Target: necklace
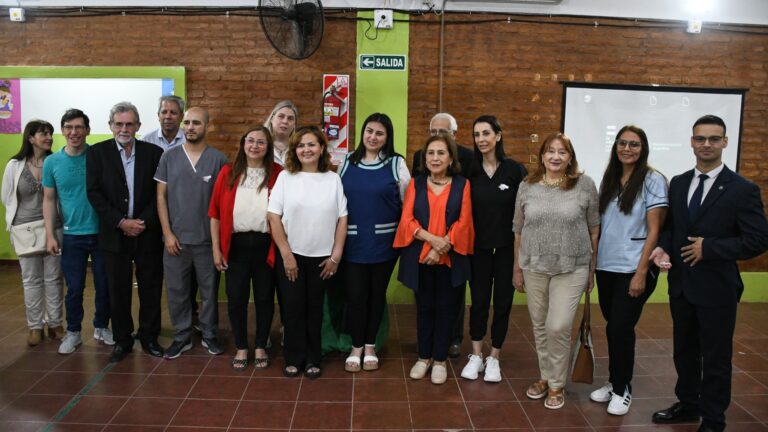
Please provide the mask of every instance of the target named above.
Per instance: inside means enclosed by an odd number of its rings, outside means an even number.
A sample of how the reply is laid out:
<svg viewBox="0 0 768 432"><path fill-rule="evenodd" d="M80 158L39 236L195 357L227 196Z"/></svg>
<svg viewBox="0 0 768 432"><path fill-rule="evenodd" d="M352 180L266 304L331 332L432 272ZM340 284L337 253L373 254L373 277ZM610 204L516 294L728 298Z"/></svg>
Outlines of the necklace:
<svg viewBox="0 0 768 432"><path fill-rule="evenodd" d="M554 181L548 181L545 174L542 178L541 183L547 187L556 188L560 187L561 184L565 181L566 177L567 176L563 176Z"/></svg>
<svg viewBox="0 0 768 432"><path fill-rule="evenodd" d="M451 179L450 178L450 177L442 181L436 181L430 174L429 179L429 181L433 184L439 186L443 186L449 183Z"/></svg>

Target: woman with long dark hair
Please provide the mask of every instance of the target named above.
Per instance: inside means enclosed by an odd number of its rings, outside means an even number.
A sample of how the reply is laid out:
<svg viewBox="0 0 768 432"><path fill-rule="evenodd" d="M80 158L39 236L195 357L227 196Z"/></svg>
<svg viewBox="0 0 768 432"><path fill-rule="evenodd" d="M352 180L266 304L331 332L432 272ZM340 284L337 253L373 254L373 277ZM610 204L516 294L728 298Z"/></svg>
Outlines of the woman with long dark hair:
<svg viewBox="0 0 768 432"><path fill-rule="evenodd" d="M575 151L570 139L562 133L553 133L545 139L539 151L537 169L521 183L516 199L513 229L515 233L515 249L513 282L518 292L527 292L527 303L532 323L541 378L531 384L525 394L531 399L545 398L544 407L550 409L561 409L565 403L565 388L571 356L571 337L573 321L580 300L584 292L590 292L593 286L600 224L597 190L593 180L579 171Z"/></svg>
<svg viewBox="0 0 768 432"><path fill-rule="evenodd" d="M6 222L8 231L23 224L38 223L42 226L43 220L42 204L43 200L42 169L45 158L51 154L53 126L48 122L41 120L32 120L25 126L20 151L10 159L5 169L2 182L2 202L6 209ZM31 255L19 256L23 284L27 323L29 330L27 345L34 346L41 342L46 318L50 337L60 339L65 335L62 325L62 293L63 287L60 260L60 255L49 254L43 251ZM60 234L61 220L56 221L56 231ZM18 253L21 245L14 245Z"/></svg>
<svg viewBox="0 0 768 432"><path fill-rule="evenodd" d="M649 260L650 253L657 244L668 207L668 186L665 177L648 165L649 147L646 133L638 126L628 125L620 129L611 150L609 162L600 187L599 206L601 217L601 235L599 243L596 274L601 311L605 319L609 359L609 382L589 395L594 402L608 402L607 413L615 415L625 415L631 406L631 382L634 364L635 336L635 326L640 317L645 303L656 287L659 271Z"/></svg>
<svg viewBox="0 0 768 432"><path fill-rule="evenodd" d="M505 155L502 129L497 117L484 114L475 120L473 126L474 148L475 152L470 177L475 238L474 253L471 257L472 275L470 282L471 299L469 331L472 342L472 354L468 355L469 360L461 373L462 378L473 380L478 378L478 373L484 371L484 382L498 382L502 380L499 362L500 351L506 337L513 297L515 290L512 283L512 262L514 258L514 234L512 230L515 200L519 185L527 174L525 167ZM493 318L491 328L491 352L483 361L483 340L486 334L490 306L493 297Z"/></svg>
<svg viewBox="0 0 768 432"><path fill-rule="evenodd" d="M278 280L278 289L281 293L284 333L285 376L296 377L302 367L310 380L321 376L321 330L324 294L332 277L336 274L343 253L347 230L347 205L341 180L337 174L330 170L331 164L327 138L315 125L298 128L291 137L286 158L285 170L279 175L269 201L268 216L273 237L279 252L276 256L276 273Z"/></svg>
<svg viewBox="0 0 768 432"><path fill-rule="evenodd" d="M352 349L345 363L345 371L356 372L362 369L369 371L378 369L379 361L375 349L376 338L383 315L386 311L386 290L399 253L392 246L401 212L404 193L411 177L403 157L394 151L394 131L391 119L386 114L374 113L364 121L361 130L362 143L347 158L339 171L347 201L349 216L348 233L344 253L348 323L352 338Z"/></svg>
<svg viewBox="0 0 768 432"><path fill-rule="evenodd" d="M266 352L267 342L274 312L274 279L273 275L274 249L267 219L267 209L269 194L282 167L273 162L273 145L271 135L265 126L255 126L242 136L234 163L223 167L216 181L209 209L214 263L218 271L226 271L226 290L228 298L228 312L237 351L232 363L234 369L242 372L248 365L247 312L250 294L252 288L256 313L256 330L254 360L255 367L260 369L268 366L269 358Z"/></svg>

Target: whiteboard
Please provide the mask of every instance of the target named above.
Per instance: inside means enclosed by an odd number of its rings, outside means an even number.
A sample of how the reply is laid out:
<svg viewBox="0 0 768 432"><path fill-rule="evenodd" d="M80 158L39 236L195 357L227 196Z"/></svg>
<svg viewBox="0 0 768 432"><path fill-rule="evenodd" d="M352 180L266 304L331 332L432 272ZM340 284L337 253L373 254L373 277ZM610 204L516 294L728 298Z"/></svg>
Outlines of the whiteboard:
<svg viewBox="0 0 768 432"><path fill-rule="evenodd" d="M611 149L619 129L628 124L636 125L645 131L649 141L649 164L658 170L669 179L695 167L695 159L690 143L693 123L701 116L711 114L721 117L725 121L729 143L723 153L723 161L730 169L737 170L740 143L744 90L684 88L667 88L648 86L628 86L580 83L565 83L564 93L563 132L572 139L580 169L590 176L599 185L608 162Z"/></svg>
<svg viewBox="0 0 768 432"><path fill-rule="evenodd" d="M158 101L161 96L173 94L173 79L146 78L21 78L20 83L22 114L22 125L33 119L43 119L54 125L56 132L60 133L60 120L65 111L71 108L81 109L90 119L91 134L101 134L112 135L108 125L110 108L118 102L127 101L132 103L137 107L142 123L141 131L146 132L157 128L157 117Z"/></svg>

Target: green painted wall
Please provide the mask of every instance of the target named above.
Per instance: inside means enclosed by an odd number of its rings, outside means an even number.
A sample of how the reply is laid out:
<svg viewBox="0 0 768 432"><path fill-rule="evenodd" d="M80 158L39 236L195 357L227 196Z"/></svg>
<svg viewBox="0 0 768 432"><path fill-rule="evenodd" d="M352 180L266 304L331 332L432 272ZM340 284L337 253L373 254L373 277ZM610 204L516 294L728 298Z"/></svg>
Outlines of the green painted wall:
<svg viewBox="0 0 768 432"><path fill-rule="evenodd" d="M186 92L185 71L183 67L68 67L46 66L0 66L0 77L7 78L170 78L174 80L174 88L175 94L185 98ZM0 134L0 169L4 169L6 162L20 149L22 134ZM15 254L10 244L8 233L3 222L3 228L0 232L0 259L16 259ZM65 140L63 136L57 133L54 137L53 151L57 151L64 146ZM109 139L112 135L93 134L88 137L89 142L94 143ZM58 119L45 119L51 122L58 132ZM0 204L4 216L5 208Z"/></svg>

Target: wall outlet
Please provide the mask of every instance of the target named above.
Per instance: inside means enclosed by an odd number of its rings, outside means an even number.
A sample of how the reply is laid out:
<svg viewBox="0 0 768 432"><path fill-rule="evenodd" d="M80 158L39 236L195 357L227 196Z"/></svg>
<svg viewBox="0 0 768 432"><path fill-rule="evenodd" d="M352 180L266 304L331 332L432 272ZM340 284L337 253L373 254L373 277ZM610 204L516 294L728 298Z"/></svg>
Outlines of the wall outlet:
<svg viewBox="0 0 768 432"><path fill-rule="evenodd" d="M11 21L18 22L24 22L25 20L25 12L23 8L9 8L9 17Z"/></svg>
<svg viewBox="0 0 768 432"><path fill-rule="evenodd" d="M374 17L375 27L378 29L393 29L393 9L378 9L374 11Z"/></svg>

